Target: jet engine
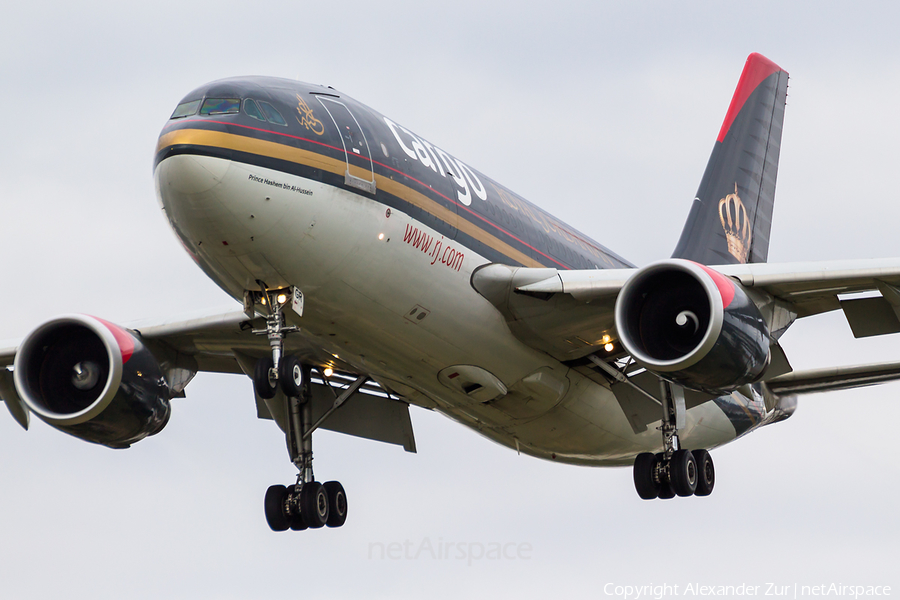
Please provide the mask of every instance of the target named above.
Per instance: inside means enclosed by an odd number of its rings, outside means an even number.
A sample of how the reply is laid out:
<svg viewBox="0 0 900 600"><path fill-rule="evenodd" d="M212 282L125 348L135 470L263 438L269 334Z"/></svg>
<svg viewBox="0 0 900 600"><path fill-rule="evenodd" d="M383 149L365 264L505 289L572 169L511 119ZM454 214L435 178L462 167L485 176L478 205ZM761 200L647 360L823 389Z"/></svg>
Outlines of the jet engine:
<svg viewBox="0 0 900 600"><path fill-rule="evenodd" d="M167 423L170 413L169 399L171 395L156 359L137 337L124 329L97 318L83 315L67 315L45 322L30 333L19 346L14 362L14 382L19 395L30 410L51 426L84 440L114 448L126 448L145 437L159 432Z"/></svg>
<svg viewBox="0 0 900 600"><path fill-rule="evenodd" d="M761 378L770 362L770 336L767 325L756 306L739 283L710 268L687 260L672 259L648 265L631 276L619 293L615 309L616 327L623 346L639 364L661 377L684 387L715 394L727 393Z"/></svg>

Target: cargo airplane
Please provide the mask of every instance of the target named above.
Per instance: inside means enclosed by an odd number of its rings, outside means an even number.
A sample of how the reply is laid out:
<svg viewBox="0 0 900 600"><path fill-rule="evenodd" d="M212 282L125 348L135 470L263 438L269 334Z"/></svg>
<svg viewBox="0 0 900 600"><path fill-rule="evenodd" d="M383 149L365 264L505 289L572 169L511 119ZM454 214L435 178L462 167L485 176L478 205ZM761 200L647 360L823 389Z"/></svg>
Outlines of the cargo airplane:
<svg viewBox="0 0 900 600"><path fill-rule="evenodd" d="M343 526L348 512L347 494L338 481L318 482L313 471L312 436L319 427L416 450L409 405L435 410L520 453L567 464L633 466L635 489L645 499L710 495L716 480L710 450L792 415L800 394L859 386L900 378L900 362L794 373L778 340L797 318L842 309L856 337L900 332L900 259L767 264L788 74L770 60L753 53L744 67L673 257L639 268L429 141L335 89L275 78L245 77L221 80L196 88L180 101L159 136L153 167L158 203L184 248L209 278L242 305L232 312L125 327L88 315L65 315L47 320L0 354L0 396L15 419L27 429L32 415L73 437L120 449L163 430L171 407L198 371L245 374L253 380L258 417L273 420L285 435L290 458L298 471L295 484L270 486L263 498L266 521L276 531Z"/></svg>

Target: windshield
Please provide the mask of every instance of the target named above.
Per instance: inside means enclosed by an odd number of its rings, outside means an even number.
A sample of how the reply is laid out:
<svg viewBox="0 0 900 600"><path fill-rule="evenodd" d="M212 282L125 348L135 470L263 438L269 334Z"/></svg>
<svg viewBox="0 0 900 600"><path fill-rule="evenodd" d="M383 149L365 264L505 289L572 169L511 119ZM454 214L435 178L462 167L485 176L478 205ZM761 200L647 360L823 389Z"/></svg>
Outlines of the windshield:
<svg viewBox="0 0 900 600"><path fill-rule="evenodd" d="M202 100L195 100L193 101L185 102L178 105L170 118L171 119L186 117L195 114Z"/></svg>
<svg viewBox="0 0 900 600"><path fill-rule="evenodd" d="M232 113L237 113L240 109L240 100L236 98L207 98L200 109L200 115L208 115Z"/></svg>

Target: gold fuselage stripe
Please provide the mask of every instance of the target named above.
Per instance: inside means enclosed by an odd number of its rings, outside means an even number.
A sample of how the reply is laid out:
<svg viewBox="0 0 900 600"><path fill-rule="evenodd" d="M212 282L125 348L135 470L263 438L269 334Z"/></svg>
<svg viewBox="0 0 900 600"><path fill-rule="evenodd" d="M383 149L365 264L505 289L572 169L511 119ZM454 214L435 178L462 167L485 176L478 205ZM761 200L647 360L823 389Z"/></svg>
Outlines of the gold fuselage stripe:
<svg viewBox="0 0 900 600"><path fill-rule="evenodd" d="M257 138L216 131L195 129L181 129L161 135L157 147L157 153L168 147L178 145L190 145L220 148L282 160L320 169L343 176L348 163L315 152ZM456 213L430 198L391 178L375 173L376 187L421 209L478 241L525 266L538 267L544 266L524 253L499 239L471 222L459 217Z"/></svg>

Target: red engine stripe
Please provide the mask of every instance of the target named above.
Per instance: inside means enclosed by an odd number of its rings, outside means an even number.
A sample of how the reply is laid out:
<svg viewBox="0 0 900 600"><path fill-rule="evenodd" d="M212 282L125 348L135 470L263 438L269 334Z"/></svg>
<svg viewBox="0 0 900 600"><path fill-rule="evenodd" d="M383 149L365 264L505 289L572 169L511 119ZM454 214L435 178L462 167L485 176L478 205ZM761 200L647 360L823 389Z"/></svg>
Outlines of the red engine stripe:
<svg viewBox="0 0 900 600"><path fill-rule="evenodd" d="M132 336L117 325L96 317L92 317L106 326L109 331L113 334L120 349L122 356L122 362L125 363L130 359L134 352L135 345Z"/></svg>
<svg viewBox="0 0 900 600"><path fill-rule="evenodd" d="M696 262L713 280L722 298L723 308L727 309L733 300L736 294L734 282L729 278L722 274Z"/></svg>

